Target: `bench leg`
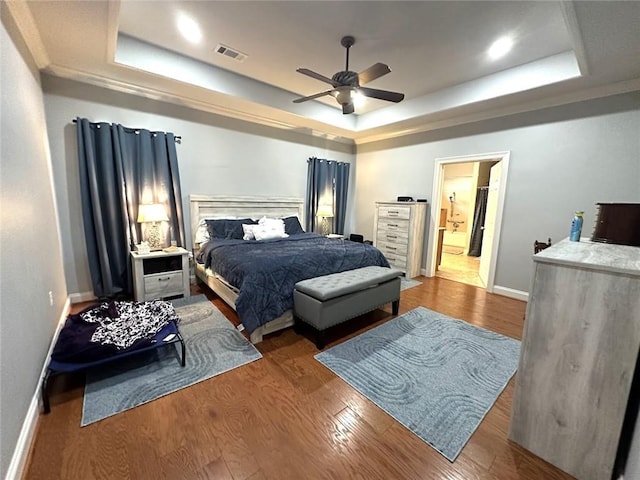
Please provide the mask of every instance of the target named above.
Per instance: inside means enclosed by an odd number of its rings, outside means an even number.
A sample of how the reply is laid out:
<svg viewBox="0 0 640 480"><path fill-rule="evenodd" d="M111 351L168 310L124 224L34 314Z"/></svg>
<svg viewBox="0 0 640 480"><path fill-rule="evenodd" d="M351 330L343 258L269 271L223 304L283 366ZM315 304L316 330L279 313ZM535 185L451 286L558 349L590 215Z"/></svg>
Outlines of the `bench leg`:
<svg viewBox="0 0 640 480"><path fill-rule="evenodd" d="M318 350L322 350L326 344L326 330L317 330L316 333L315 343L316 347Z"/></svg>
<svg viewBox="0 0 640 480"><path fill-rule="evenodd" d="M294 320L293 329L296 334L301 334L302 330L301 321L298 317L294 317Z"/></svg>
<svg viewBox="0 0 640 480"><path fill-rule="evenodd" d="M392 313L393 315L397 315L399 311L399 307L400 301L399 299L397 300L392 302Z"/></svg>

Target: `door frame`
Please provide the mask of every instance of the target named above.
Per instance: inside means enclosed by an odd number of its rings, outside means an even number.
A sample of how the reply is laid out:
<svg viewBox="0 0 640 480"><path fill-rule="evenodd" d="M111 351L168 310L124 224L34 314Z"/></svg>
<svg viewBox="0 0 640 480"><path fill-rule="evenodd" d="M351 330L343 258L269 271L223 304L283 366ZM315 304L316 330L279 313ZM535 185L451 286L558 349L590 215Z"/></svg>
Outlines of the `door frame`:
<svg viewBox="0 0 640 480"><path fill-rule="evenodd" d="M494 292L495 274L504 206L510 155L510 150L498 152L439 158L435 159L432 197L429 226L426 268L425 276L430 277L435 276L436 268L438 222L441 206L442 191L444 180L444 167L449 164L494 161L502 162L502 172L498 195L498 202L494 232L494 236L486 289L490 293Z"/></svg>

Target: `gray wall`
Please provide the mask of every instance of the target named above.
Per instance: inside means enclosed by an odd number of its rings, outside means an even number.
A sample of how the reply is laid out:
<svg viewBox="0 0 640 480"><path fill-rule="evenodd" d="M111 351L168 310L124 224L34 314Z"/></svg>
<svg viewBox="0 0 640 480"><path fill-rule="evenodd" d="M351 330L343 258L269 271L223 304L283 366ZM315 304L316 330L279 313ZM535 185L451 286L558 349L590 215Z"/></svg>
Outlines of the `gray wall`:
<svg viewBox="0 0 640 480"><path fill-rule="evenodd" d="M307 158L313 156L349 162L354 160L353 147L312 137L303 132L287 131L256 125L157 101L137 97L54 77L43 76L47 122L62 235L66 280L70 293L83 293L92 291L84 243L79 190L75 127L71 120L79 116L94 121L102 121L153 130L170 131L183 137L177 147L187 231L190 225L188 194L263 195L305 197L306 190ZM350 200L347 215L347 230L352 223L352 209ZM355 195L353 187L350 193L351 199ZM355 167L350 175L355 179Z"/></svg>
<svg viewBox="0 0 640 480"><path fill-rule="evenodd" d="M38 73L6 9L6 4L1 2L2 26L0 33L1 57L1 119L0 150L1 154L0 197L0 385L1 478L5 478L25 418L38 384L49 346L67 297L61 253L61 245L55 207L42 93ZM53 296L53 305L49 304L49 290Z"/></svg>
<svg viewBox="0 0 640 480"><path fill-rule="evenodd" d="M628 94L533 112L371 144L360 146L357 153L356 200L356 229L370 239L373 231L373 206L375 201L395 199L400 194L431 199L436 158L504 151L511 151L503 219L495 281L495 285L528 292L531 275L532 241L551 237L555 242L567 237L574 210L585 210L584 236L591 236L596 213L595 202L640 202L640 92Z"/></svg>

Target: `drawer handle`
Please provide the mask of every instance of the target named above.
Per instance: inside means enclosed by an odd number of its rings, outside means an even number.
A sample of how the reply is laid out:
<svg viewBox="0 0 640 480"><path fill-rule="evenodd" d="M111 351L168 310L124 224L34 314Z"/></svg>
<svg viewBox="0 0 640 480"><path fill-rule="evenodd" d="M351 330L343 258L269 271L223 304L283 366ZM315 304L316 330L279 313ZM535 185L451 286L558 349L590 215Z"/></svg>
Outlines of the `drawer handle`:
<svg viewBox="0 0 640 480"><path fill-rule="evenodd" d="M398 227L398 224L388 224L389 227Z"/></svg>
<svg viewBox="0 0 640 480"><path fill-rule="evenodd" d="M394 250L392 251L398 250L396 249L398 248L394 247L387 246L386 249L389 250Z"/></svg>
<svg viewBox="0 0 640 480"><path fill-rule="evenodd" d="M394 239L398 238L397 235L393 235L387 234L386 237L389 238Z"/></svg>
<svg viewBox="0 0 640 480"><path fill-rule="evenodd" d="M158 278L158 281L168 281L172 278L170 277L166 277L162 278Z"/></svg>

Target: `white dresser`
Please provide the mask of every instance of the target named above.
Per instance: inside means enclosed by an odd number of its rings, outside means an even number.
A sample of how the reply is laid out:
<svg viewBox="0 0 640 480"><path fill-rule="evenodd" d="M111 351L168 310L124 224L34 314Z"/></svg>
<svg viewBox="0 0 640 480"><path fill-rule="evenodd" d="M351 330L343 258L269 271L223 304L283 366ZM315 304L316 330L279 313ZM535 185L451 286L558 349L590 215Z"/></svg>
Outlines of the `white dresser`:
<svg viewBox="0 0 640 480"><path fill-rule="evenodd" d="M545 460L581 480L599 480L612 478L617 449L622 429L640 344L640 247L563 240L534 256L534 275L526 315L519 368L517 373L509 438Z"/></svg>
<svg viewBox="0 0 640 480"><path fill-rule="evenodd" d="M403 271L408 279L420 275L423 248L427 203L423 202L376 202L374 225L374 245L381 250L391 265Z"/></svg>

